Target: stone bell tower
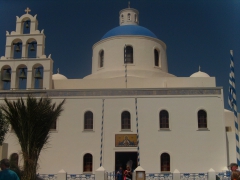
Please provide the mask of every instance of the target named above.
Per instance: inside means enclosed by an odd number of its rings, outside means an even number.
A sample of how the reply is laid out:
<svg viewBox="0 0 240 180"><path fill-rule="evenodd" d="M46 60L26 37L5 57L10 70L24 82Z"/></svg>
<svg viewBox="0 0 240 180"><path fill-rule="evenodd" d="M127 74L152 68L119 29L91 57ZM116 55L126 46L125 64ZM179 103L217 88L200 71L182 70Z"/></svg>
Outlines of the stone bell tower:
<svg viewBox="0 0 240 180"><path fill-rule="evenodd" d="M10 90L24 89L28 90L33 89L52 89L52 75L53 61L50 54L47 58L45 52L45 40L44 29L40 32L38 29L38 24L37 15L33 16L28 12L32 11L28 8L24 11L27 13L20 17L16 16L16 31L6 32L6 44L5 55L0 58L0 72L1 77L0 82L0 89L12 89ZM6 84L8 84L8 88L6 88Z"/></svg>

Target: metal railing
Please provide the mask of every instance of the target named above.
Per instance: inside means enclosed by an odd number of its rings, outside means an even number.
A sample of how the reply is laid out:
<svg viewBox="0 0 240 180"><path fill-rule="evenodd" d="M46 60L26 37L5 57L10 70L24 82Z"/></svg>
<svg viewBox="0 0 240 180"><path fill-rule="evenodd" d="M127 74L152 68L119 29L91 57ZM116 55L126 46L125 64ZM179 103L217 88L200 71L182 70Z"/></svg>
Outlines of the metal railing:
<svg viewBox="0 0 240 180"><path fill-rule="evenodd" d="M67 174L67 180L95 180L95 175L93 174ZM38 179L49 180L57 180L57 174L40 174L36 176L40 178Z"/></svg>
<svg viewBox="0 0 240 180"><path fill-rule="evenodd" d="M115 180L115 172L106 172L106 174L107 180Z"/></svg>
<svg viewBox="0 0 240 180"><path fill-rule="evenodd" d="M67 174L67 180L95 180L95 175L93 174Z"/></svg>
<svg viewBox="0 0 240 180"><path fill-rule="evenodd" d="M146 180L173 180L173 177L172 173L146 173Z"/></svg>
<svg viewBox="0 0 240 180"><path fill-rule="evenodd" d="M48 180L57 180L57 174L40 174L36 176L39 177L41 178L39 179Z"/></svg>
<svg viewBox="0 0 240 180"><path fill-rule="evenodd" d="M206 173L181 173L180 175L180 179L183 180L208 180L208 174Z"/></svg>
<svg viewBox="0 0 240 180"><path fill-rule="evenodd" d="M220 172L216 173L216 174L220 180L231 180L231 172L229 171L225 171L227 172Z"/></svg>

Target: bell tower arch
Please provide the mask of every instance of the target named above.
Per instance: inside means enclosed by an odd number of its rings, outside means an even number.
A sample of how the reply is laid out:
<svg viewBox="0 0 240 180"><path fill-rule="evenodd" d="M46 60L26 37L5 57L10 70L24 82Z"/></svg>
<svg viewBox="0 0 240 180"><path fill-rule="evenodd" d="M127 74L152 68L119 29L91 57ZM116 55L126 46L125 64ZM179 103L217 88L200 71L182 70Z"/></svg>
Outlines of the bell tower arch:
<svg viewBox="0 0 240 180"><path fill-rule="evenodd" d="M0 70L8 64L11 68L11 76L11 80L6 83L10 83L10 89L20 89L20 83L23 82L18 79L25 80L26 79L25 85L27 89L35 89L35 84L34 86L35 79L40 80L40 75L35 76L36 64L41 64L41 84L38 89L52 89L52 75L53 61L50 54L48 57L45 54L45 39L44 30L38 31L38 24L37 15L33 16L28 13L32 11L28 8L25 9L26 14L25 14L20 17L16 16L16 30L9 33L7 30L6 35L6 41L5 56L0 57ZM0 89L3 89L3 85L6 81L1 81L5 78L1 77L0 81ZM4 76L4 73L0 73L3 76ZM22 77L25 75L27 77Z"/></svg>

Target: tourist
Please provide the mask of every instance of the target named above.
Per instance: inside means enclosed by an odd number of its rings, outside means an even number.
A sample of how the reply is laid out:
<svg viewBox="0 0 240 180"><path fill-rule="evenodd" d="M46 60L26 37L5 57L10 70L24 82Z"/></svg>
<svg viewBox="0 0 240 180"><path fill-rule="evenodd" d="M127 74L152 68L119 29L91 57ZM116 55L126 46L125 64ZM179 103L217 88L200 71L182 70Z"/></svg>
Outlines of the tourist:
<svg viewBox="0 0 240 180"><path fill-rule="evenodd" d="M129 167L131 172L132 172L132 166L133 162L129 157L129 160L126 164L127 167Z"/></svg>
<svg viewBox="0 0 240 180"><path fill-rule="evenodd" d="M131 173L130 168L128 165L127 168L124 172L124 180L131 180L132 178L132 171Z"/></svg>
<svg viewBox="0 0 240 180"><path fill-rule="evenodd" d="M116 176L116 180L123 180L123 176L122 167L119 167L119 171L118 169Z"/></svg>
<svg viewBox="0 0 240 180"><path fill-rule="evenodd" d="M0 171L0 180L20 180L17 174L13 171L9 169L10 165L10 163L8 159L2 159L0 163L0 166L2 171Z"/></svg>
<svg viewBox="0 0 240 180"><path fill-rule="evenodd" d="M229 166L231 171L233 172L237 171L240 172L236 169L238 169L238 164L236 163L231 163Z"/></svg>
<svg viewBox="0 0 240 180"><path fill-rule="evenodd" d="M240 180L240 176L239 172L235 171L233 171L231 175L231 180Z"/></svg>

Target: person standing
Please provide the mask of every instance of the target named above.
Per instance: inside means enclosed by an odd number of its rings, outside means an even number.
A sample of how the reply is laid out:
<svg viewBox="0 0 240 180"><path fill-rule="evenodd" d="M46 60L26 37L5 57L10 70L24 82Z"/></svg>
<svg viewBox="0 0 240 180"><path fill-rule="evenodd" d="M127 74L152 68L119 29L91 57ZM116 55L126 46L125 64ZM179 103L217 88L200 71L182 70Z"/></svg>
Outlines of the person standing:
<svg viewBox="0 0 240 180"><path fill-rule="evenodd" d="M10 163L8 159L2 159L0 163L0 166L2 171L0 171L0 180L20 180L17 174L13 171L9 169L10 165Z"/></svg>
<svg viewBox="0 0 240 180"><path fill-rule="evenodd" d="M239 172L237 169L238 169L238 164L236 163L231 163L229 166L231 171L234 172L236 171Z"/></svg>
<svg viewBox="0 0 240 180"><path fill-rule="evenodd" d="M130 168L128 165L127 168L124 172L124 180L131 180L132 178L132 171L131 173Z"/></svg>
<svg viewBox="0 0 240 180"><path fill-rule="evenodd" d="M117 172L116 176L116 180L123 180L123 176L122 167L120 166L118 171Z"/></svg>
<svg viewBox="0 0 240 180"><path fill-rule="evenodd" d="M132 172L132 166L133 162L129 157L129 161L126 163L127 164L125 165L129 167L131 172Z"/></svg>

